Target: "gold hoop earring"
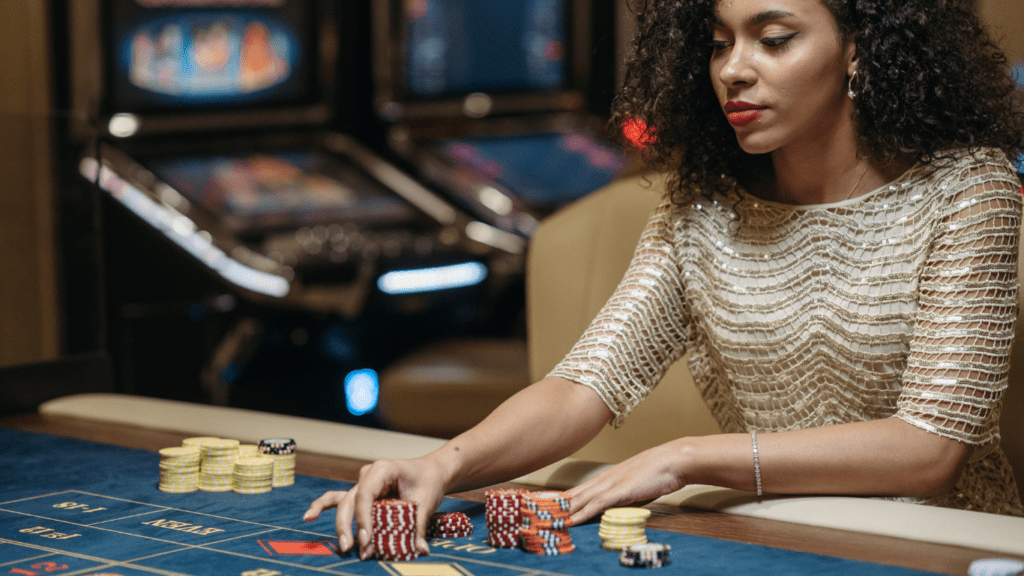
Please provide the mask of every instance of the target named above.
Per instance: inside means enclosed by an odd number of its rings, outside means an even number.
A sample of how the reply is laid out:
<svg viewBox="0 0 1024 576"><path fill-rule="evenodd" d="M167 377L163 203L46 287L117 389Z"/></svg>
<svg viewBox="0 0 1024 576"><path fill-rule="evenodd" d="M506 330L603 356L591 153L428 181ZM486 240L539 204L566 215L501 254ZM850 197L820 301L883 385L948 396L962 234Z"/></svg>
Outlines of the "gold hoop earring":
<svg viewBox="0 0 1024 576"><path fill-rule="evenodd" d="M848 91L847 96L851 99L855 99L857 94L854 90L853 85L854 80L857 76L858 72L856 69L851 75L849 80L848 87Z"/></svg>

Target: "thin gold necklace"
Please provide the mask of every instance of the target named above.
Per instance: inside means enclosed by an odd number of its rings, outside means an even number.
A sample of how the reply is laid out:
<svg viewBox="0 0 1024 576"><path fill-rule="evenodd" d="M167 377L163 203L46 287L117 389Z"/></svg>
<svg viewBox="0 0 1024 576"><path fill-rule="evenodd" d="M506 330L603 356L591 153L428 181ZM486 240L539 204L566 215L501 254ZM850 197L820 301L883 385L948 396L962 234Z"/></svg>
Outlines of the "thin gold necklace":
<svg viewBox="0 0 1024 576"><path fill-rule="evenodd" d="M865 162L865 167L862 173L846 197L843 201L848 200L852 197L852 195L857 188L860 184L866 174L869 165Z"/></svg>

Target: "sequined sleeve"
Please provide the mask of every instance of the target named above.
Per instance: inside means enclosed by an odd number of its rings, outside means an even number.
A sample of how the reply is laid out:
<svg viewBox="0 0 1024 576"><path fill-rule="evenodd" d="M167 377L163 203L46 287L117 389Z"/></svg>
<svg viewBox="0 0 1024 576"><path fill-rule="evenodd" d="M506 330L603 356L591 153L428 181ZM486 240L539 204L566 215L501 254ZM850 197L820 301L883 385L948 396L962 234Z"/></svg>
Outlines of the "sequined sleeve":
<svg viewBox="0 0 1024 576"><path fill-rule="evenodd" d="M685 353L685 336L688 320L677 259L674 255L672 205L666 201L654 211L644 231L625 275L611 297L570 352L550 373L593 388L615 414L612 426L620 426L626 415L653 389L670 365Z"/></svg>
<svg viewBox="0 0 1024 576"><path fill-rule="evenodd" d="M920 276L918 313L896 416L923 429L973 445L997 441L1000 398L1006 386L1017 305L1017 263L1021 216L1020 184L1005 163L971 161L960 163L964 167L939 185L950 188L950 204L938 214L929 256Z"/></svg>

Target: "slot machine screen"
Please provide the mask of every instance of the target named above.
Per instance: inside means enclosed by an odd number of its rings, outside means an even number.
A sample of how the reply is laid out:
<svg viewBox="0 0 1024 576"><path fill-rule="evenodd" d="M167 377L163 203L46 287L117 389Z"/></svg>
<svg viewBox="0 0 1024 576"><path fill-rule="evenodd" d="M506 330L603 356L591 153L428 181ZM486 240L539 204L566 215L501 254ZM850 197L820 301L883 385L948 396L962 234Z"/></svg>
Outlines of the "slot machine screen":
<svg viewBox="0 0 1024 576"><path fill-rule="evenodd" d="M625 160L620 152L582 132L532 134L514 138L486 137L449 140L435 143L431 149L457 168L469 172L482 179L515 191L517 195L536 207L554 207L577 199L611 182L623 167Z"/></svg>
<svg viewBox="0 0 1024 576"><path fill-rule="evenodd" d="M402 3L403 59L405 92L411 98L449 97L477 92L496 94L564 89L568 87L568 0L510 0L494 1L464 0L407 0Z"/></svg>
<svg viewBox="0 0 1024 576"><path fill-rule="evenodd" d="M186 111L200 107L234 107L313 104L317 96L317 37L313 2L298 0L108 0L105 38L109 83L109 105L117 112Z"/></svg>
<svg viewBox="0 0 1024 576"><path fill-rule="evenodd" d="M244 233L277 227L354 220L366 224L399 224L412 222L417 215L409 205L341 160L328 154L308 150L236 155L219 155L162 159L146 163L156 175L190 200L217 214L232 230Z"/></svg>

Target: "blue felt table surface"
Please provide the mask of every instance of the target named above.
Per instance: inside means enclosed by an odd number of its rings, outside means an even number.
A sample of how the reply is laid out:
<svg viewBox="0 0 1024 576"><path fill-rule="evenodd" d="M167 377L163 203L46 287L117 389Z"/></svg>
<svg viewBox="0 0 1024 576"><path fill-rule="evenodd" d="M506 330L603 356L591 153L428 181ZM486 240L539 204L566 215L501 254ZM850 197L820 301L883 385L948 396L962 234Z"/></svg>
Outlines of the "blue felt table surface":
<svg viewBox="0 0 1024 576"><path fill-rule="evenodd" d="M331 546L336 539L333 513L307 524L301 517L311 501L327 490L344 489L349 484L299 475L294 485L261 495L197 492L186 494L165 494L157 489L159 457L157 453L0 428L0 575L12 570L32 571L31 565L68 567L53 573L84 574L151 574L291 576L314 574L402 575L400 568L376 561L361 562L350 555L314 556L274 555L273 542L322 542ZM431 555L419 558L416 563L432 563L452 574L484 576L515 576L529 574L594 576L639 571L619 565L616 553L601 550L597 522L570 529L577 552L559 557L534 556L519 550L494 550L485 545L486 530L483 504L446 498L441 509L467 512L475 526L471 537L432 541ZM649 540L671 545L671 564L655 572L700 575L750 574L907 576L932 573L697 536L647 529Z"/></svg>

